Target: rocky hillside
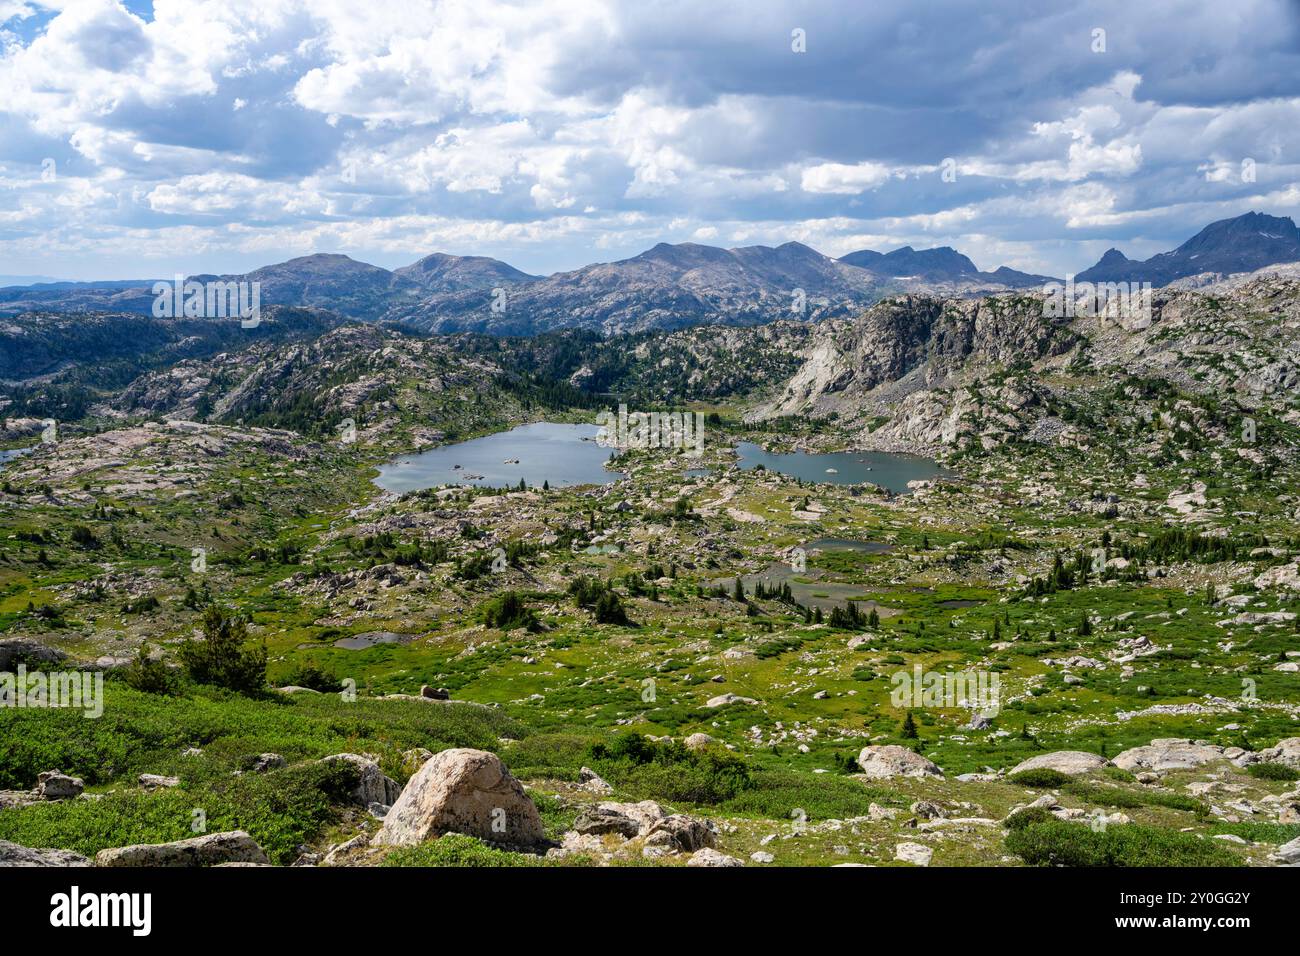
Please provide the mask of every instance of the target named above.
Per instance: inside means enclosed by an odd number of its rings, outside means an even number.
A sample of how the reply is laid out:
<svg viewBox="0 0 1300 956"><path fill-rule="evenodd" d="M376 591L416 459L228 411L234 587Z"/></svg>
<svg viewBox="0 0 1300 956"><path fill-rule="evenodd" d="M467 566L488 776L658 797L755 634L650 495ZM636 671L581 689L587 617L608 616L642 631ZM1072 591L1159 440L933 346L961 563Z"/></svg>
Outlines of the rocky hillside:
<svg viewBox="0 0 1300 956"><path fill-rule="evenodd" d="M799 350L800 368L750 414L755 421L793 415L834 416L857 428L863 446L933 452L1019 437L1075 443L1079 431L1061 416L1092 403L1093 398L1133 379L1148 379L1193 396L1234 397L1245 415L1252 410L1295 418L1300 377L1300 281L1270 274L1239 285L1216 286L1206 291L1172 290L1155 295L1150 327L1085 318L1066 323L1045 317L1041 295L1005 295L974 301L905 297L882 302L853 319L826 322L814 329Z"/></svg>

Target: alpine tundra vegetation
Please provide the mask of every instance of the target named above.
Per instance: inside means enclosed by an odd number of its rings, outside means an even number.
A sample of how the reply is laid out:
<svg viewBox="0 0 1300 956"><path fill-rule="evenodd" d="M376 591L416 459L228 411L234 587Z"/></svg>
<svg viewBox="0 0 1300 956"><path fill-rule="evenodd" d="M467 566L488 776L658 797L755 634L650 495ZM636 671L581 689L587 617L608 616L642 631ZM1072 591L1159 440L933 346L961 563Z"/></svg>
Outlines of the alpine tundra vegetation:
<svg viewBox="0 0 1300 956"><path fill-rule="evenodd" d="M54 865L242 864L399 866L794 865L1270 865L1300 860L1300 465L1300 282L1282 269L1225 282L1154 291L1148 323L1050 315L1045 292L895 295L841 318L614 334L565 330L524 338L429 334L295 306L268 306L257 329L199 328L195 318L25 313L0 329L8 370L0 522L0 667L9 677L0 714L0 860ZM695 423L687 441L607 441L609 478L597 484L447 482L394 494L373 482L380 464L540 420L609 426L652 411ZM899 486L803 479L737 462L740 441L781 452L926 455L943 474ZM94 709L28 690L34 673L103 687ZM93 343L117 322L138 332L109 352Z"/></svg>

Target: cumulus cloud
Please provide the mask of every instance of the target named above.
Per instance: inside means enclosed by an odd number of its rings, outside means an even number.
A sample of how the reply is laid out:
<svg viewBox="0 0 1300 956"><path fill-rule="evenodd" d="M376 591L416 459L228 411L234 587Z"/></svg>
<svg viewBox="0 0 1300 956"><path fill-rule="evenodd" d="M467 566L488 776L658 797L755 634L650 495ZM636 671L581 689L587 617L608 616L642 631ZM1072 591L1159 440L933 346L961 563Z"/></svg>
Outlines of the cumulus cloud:
<svg viewBox="0 0 1300 956"><path fill-rule="evenodd" d="M0 271L108 276L137 274L142 256L164 275L184 266L222 272L321 248L397 265L432 251L497 255L535 273L633 253L659 240L728 243L803 241L831 254L904 245L955 245L987 269L1003 264L1055 275L1084 268L1109 244L1140 256L1181 241L1207 221L1258 207L1279 215L1300 213L1300 31L1294 5L1280 0L1243 0L1229 7L1182 0L1096 0L1079 8L1048 10L1028 0L800 4L792 0L642 3L614 0L166 0L125 5L117 0L0 0ZM795 26L806 32L806 53L790 48ZM1098 25L1107 29L1104 53L1091 40ZM47 160L59 175L41 178Z"/></svg>

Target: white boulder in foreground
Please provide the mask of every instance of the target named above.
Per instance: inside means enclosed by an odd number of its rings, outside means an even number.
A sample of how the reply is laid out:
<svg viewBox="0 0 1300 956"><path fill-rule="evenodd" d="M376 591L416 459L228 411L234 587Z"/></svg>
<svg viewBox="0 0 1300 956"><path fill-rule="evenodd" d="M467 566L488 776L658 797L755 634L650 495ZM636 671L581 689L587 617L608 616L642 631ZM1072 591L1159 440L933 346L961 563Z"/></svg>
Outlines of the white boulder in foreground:
<svg viewBox="0 0 1300 956"><path fill-rule="evenodd" d="M455 748L435 754L410 779L385 818L384 825L372 842L377 845L414 845L450 832L462 833L487 841L514 846L536 845L544 841L543 825L535 805L496 755L482 750Z"/></svg>

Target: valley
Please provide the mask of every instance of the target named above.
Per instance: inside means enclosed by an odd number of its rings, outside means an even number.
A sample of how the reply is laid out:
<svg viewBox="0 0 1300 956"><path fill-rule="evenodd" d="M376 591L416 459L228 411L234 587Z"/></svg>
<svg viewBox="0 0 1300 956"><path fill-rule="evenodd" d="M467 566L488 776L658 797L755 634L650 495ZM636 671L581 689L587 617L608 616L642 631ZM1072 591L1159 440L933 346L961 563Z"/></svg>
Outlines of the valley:
<svg viewBox="0 0 1300 956"><path fill-rule="evenodd" d="M210 836L242 830L275 865L1272 865L1296 862L1300 835L1300 282L1283 274L1157 292L1149 328L1093 318L1050 320L1032 290L971 297L903 293L820 321L644 330L604 336L568 328L530 337L435 335L288 305L270 309L253 334L108 313L30 349L30 333L62 322L53 314L9 318L12 354L2 445L31 450L0 464L0 668L54 666L104 673L104 717L56 709L0 708L0 846L69 852L110 866L120 848L195 839L195 810ZM528 478L529 453L500 442L478 470L459 444L545 423L588 426L619 406L703 415L704 453L678 448L605 448L602 481L572 484L555 452L556 480ZM415 782L459 774L457 747L493 754L522 788L508 800L504 831L465 826L435 841L409 835ZM196 677L193 652L232 631L266 661L256 686ZM997 677L997 706L898 696L911 673ZM788 453L876 455L873 472L780 474L774 463ZM440 469L407 482L385 481L414 455L450 452ZM937 463L921 478L885 481L889 453ZM86 334L141 322L124 347L101 353ZM42 795L48 770L80 779L70 800ZM758 449L773 467L749 467L735 447Z"/></svg>

